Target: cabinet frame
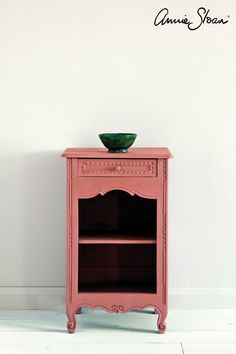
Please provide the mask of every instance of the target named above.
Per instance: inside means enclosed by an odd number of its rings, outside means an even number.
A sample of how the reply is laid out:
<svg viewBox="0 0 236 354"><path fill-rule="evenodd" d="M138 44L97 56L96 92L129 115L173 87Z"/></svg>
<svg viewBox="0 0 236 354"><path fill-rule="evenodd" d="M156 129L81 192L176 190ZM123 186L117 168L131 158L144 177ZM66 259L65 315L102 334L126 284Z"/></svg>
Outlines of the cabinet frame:
<svg viewBox="0 0 236 354"><path fill-rule="evenodd" d="M168 149L165 158L158 156L158 150L153 157L153 152L150 158L155 158L158 172L155 177L109 176L82 177L78 175L78 159L84 159L80 156L69 156L65 151L63 155L67 158L67 170L66 174L67 186L67 230L66 255L67 259L66 264L66 311L68 319L67 328L69 333L73 333L76 328L76 315L82 307L88 307L92 309L98 308L103 309L109 312L124 313L134 309L143 309L146 307L152 307L158 315L157 326L159 333L164 333L166 328L165 322L168 310L168 228L167 224L168 216L168 158L172 157ZM157 200L157 222L156 251L157 259L156 263L157 289L157 293L127 293L111 292L107 293L95 292L78 292L78 261L79 253L78 234L79 226L78 199L83 198L91 198L99 194L104 195L111 190L121 190L127 192L132 196L136 194L143 198L151 198ZM106 159L117 157L112 154L106 154ZM95 159L97 154L93 151L91 158ZM124 159L124 153L121 158Z"/></svg>

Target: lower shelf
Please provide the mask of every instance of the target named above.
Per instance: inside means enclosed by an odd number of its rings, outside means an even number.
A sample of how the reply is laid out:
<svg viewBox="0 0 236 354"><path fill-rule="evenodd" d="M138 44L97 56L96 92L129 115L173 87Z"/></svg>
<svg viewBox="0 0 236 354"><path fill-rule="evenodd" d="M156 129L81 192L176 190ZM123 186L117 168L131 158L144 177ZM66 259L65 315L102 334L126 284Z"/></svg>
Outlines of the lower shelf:
<svg viewBox="0 0 236 354"><path fill-rule="evenodd" d="M80 244L79 249L78 276L78 292L109 292L113 293L117 292L128 293L156 293L157 278L156 275L156 244Z"/></svg>
<svg viewBox="0 0 236 354"><path fill-rule="evenodd" d="M147 284L143 283L143 284L138 283L138 284L115 283L80 283L79 290L79 292L99 292L114 293L118 292L127 293L156 293L156 287L151 284Z"/></svg>

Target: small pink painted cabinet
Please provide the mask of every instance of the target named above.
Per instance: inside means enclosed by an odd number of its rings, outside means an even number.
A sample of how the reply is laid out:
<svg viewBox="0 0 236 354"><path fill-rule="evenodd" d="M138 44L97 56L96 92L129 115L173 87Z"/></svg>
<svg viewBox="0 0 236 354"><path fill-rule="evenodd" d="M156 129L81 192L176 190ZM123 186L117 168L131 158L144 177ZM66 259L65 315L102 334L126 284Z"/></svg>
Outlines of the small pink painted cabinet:
<svg viewBox="0 0 236 354"><path fill-rule="evenodd" d="M167 304L167 193L168 159L173 157L167 148L132 148L126 153L109 153L103 148L71 148L65 150L62 156L66 157L67 165L67 257L66 304L68 321L67 326L68 332L73 333L76 327L76 315L82 307L99 308L111 312L124 313L133 309L143 309L147 307L153 307L158 316L157 323L158 333L164 333L166 328Z"/></svg>

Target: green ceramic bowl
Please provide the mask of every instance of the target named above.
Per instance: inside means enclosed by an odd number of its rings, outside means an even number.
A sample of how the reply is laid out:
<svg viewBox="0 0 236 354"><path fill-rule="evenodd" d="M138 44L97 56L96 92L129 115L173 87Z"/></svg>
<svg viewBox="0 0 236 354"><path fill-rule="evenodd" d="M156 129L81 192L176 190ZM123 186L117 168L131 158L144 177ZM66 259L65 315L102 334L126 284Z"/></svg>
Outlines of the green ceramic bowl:
<svg viewBox="0 0 236 354"><path fill-rule="evenodd" d="M129 147L132 145L136 138L137 134L129 133L102 133L104 134L99 134L99 137L106 148L107 146L109 154L110 153L125 153L127 152Z"/></svg>

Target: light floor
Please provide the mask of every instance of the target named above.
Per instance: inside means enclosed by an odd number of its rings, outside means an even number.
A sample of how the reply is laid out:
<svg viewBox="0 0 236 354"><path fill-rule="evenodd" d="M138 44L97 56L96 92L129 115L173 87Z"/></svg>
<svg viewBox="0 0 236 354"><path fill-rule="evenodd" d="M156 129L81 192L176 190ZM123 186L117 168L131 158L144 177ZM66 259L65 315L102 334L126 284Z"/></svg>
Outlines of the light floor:
<svg viewBox="0 0 236 354"><path fill-rule="evenodd" d="M66 317L63 311L36 310L32 311L16 310L0 310L0 354L75 354L119 354L184 354L226 354L231 353L236 354L236 310L170 310L167 323L168 327L166 334L160 336L156 331L156 315L149 309L142 311L133 311L127 314L112 314L99 310L83 309L82 314L77 316L77 329L75 334L68 334L65 329L66 323Z"/></svg>

